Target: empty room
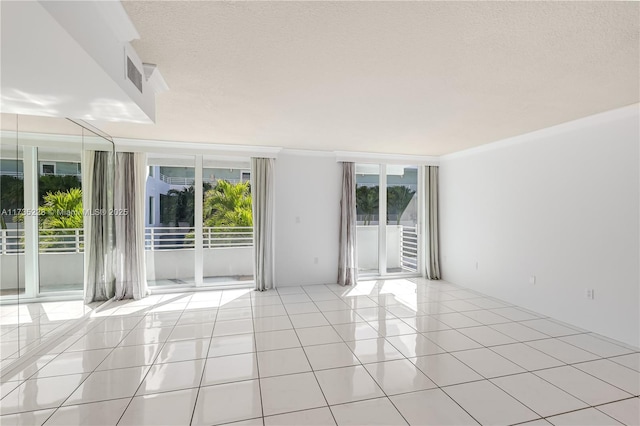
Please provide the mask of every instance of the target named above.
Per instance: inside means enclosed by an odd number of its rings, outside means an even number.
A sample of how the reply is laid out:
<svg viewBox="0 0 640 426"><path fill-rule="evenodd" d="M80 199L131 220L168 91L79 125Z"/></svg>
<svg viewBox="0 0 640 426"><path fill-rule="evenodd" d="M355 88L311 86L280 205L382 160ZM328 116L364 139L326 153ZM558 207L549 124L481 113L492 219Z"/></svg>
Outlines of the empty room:
<svg viewBox="0 0 640 426"><path fill-rule="evenodd" d="M640 3L631 1L551 2L523 1L0 1L0 425L97 426L509 425L640 426Z"/></svg>

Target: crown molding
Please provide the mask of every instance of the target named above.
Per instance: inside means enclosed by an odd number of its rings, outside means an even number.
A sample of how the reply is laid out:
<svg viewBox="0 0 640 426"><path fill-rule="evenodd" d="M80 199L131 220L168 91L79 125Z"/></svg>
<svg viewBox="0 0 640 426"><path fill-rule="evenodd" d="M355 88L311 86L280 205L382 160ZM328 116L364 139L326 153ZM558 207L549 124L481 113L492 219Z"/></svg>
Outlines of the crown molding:
<svg viewBox="0 0 640 426"><path fill-rule="evenodd" d="M336 159L339 162L375 163L379 163L403 165L430 165L435 166L439 164L439 157L433 156L423 156L400 154L393 154L371 153L361 152L339 151L335 151Z"/></svg>
<svg viewBox="0 0 640 426"><path fill-rule="evenodd" d="M119 138L114 138L116 151L129 152L163 153L198 154L203 154L250 157L277 158L278 154L283 150L279 147L261 146L238 145L203 143L171 141Z"/></svg>

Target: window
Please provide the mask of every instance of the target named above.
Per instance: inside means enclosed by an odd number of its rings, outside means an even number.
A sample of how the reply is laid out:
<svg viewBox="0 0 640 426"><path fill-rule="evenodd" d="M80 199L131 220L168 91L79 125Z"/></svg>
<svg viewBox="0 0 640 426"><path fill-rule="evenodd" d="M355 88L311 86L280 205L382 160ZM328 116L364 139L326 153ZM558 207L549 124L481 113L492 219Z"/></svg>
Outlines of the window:
<svg viewBox="0 0 640 426"><path fill-rule="evenodd" d="M195 263L195 187L194 183L195 157L174 155L169 156L149 154L147 158L149 168L158 170L156 177L149 175L147 179L146 194L148 201L145 214L148 219L148 226L145 230L146 266L148 284L152 287L175 287L194 286L196 282ZM156 200L159 200L159 218L155 211Z"/></svg>
<svg viewBox="0 0 640 426"><path fill-rule="evenodd" d="M203 285L230 285L251 282L253 278L253 231L252 198L250 184L250 173L248 160L241 162L233 162L230 168L224 167L226 163L217 161L215 157L204 157L203 168L203 177L212 176L210 183L205 181L203 187Z"/></svg>
<svg viewBox="0 0 640 426"><path fill-rule="evenodd" d="M418 222L420 211L420 192L418 188L420 170L419 166L412 166L377 164L356 164L356 195L358 268L361 276L373 276L417 274L420 269L420 238Z"/></svg>
<svg viewBox="0 0 640 426"><path fill-rule="evenodd" d="M155 197L151 196L149 197L148 198L148 224L150 225L154 225L155 223Z"/></svg>
<svg viewBox="0 0 640 426"><path fill-rule="evenodd" d="M249 159L241 158L231 161L222 161L214 157L149 154L147 158L148 166L157 168L156 178L148 177L146 188L148 226L146 230L146 243L147 279L151 287L169 286L174 287L224 286L250 283L253 279L253 231Z"/></svg>
<svg viewBox="0 0 640 426"><path fill-rule="evenodd" d="M56 164L54 163L44 163L44 162L40 164L40 174L43 175L55 175L56 173Z"/></svg>

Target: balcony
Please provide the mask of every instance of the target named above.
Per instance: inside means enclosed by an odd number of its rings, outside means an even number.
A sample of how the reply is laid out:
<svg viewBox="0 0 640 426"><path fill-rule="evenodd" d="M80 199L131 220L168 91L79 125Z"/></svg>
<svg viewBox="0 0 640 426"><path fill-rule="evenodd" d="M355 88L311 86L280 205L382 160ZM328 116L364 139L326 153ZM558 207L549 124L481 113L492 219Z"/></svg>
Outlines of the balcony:
<svg viewBox="0 0 640 426"><path fill-rule="evenodd" d="M147 227L145 231L145 249L147 278L151 285L194 285L195 240L192 227ZM84 259L84 233L82 228L70 229L39 229L40 291L82 290ZM203 232L203 263L205 283L215 283L219 281L247 281L253 278L253 229L249 227L204 227ZM0 281L2 294L8 294L16 289L16 282L24 289L24 229L0 229L0 260L1 272ZM418 273L418 238L415 226L387 225L387 239L389 249L387 253L387 273ZM359 266L363 272L377 273L378 256L377 247L377 225L365 226L357 226Z"/></svg>
<svg viewBox="0 0 640 426"><path fill-rule="evenodd" d="M387 273L397 274L400 273L418 273L418 241L417 227L404 225L387 225L387 257L386 261L387 269ZM357 233L358 267L361 275L378 275L378 234L379 230L378 225L357 225Z"/></svg>

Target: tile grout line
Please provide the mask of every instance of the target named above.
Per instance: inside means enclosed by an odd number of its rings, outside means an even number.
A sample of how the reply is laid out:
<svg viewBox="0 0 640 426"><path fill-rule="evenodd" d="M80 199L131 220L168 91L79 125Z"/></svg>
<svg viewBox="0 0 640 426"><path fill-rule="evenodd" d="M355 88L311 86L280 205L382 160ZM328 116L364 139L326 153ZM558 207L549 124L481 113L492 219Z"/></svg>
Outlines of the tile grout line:
<svg viewBox="0 0 640 426"><path fill-rule="evenodd" d="M217 318L219 313L223 295L225 294L223 289L220 294L220 298L218 306L216 309L216 312L213 325L209 339L209 342L203 363L203 367L201 375L200 382L197 388L196 398L195 398L192 412L190 417L189 426L193 423L197 407L203 380L207 369L209 350L210 352L213 336L215 330L217 322ZM188 308L188 304L186 305L185 310Z"/></svg>
<svg viewBox="0 0 640 426"><path fill-rule="evenodd" d="M301 341L297 331L295 327L285 306L284 308L288 318L293 328L294 333L300 344L300 347L311 370L311 373L314 378L326 404L326 406L330 413L336 426L338 423L333 412L330 408L329 402L323 389L319 382L312 365ZM303 287L304 295L311 300L317 310L318 307ZM283 304L281 295L278 294ZM324 316L324 315L321 316L328 322ZM264 422L264 416L263 418L263 424Z"/></svg>
<svg viewBox="0 0 640 426"><path fill-rule="evenodd" d="M185 307L181 312L180 315L173 326L172 330L167 338L161 346L159 347L158 352L149 366L133 394L130 398L128 403L116 423L116 425L120 423L125 414L131 405L136 395L142 384L145 381L155 362L155 361L165 346L171 334L177 325L188 304L188 301ZM147 316L149 312L146 312L144 317L136 324L136 326ZM151 306L156 306L159 302L158 302ZM193 297L191 294L190 299ZM162 301L162 299L159 300Z"/></svg>
<svg viewBox="0 0 640 426"><path fill-rule="evenodd" d="M51 407L53 410L51 414L47 419L47 420L55 414L64 404L76 390L80 388L93 372L95 372L102 363L113 351L117 346L117 345L111 348L102 348L105 349L111 349L104 359L97 365L94 369L87 373L74 373L56 376L49 376L52 377L59 377L67 375L86 374L86 376L69 394L57 407ZM101 324L113 315L111 314L104 318L104 319L88 330L84 334L80 336L66 347L63 351L57 354L49 361L26 379L23 382L23 383L30 379L35 375L42 369L63 354L69 352L64 352L84 337L86 337L93 329ZM126 337L131 330L119 330L123 332L128 331L122 338L118 344ZM70 351L73 352L85 352L86 350L80 351ZM32 412L30 411L23 411L21 413ZM120 308L118 308L114 310L114 314L115 312ZM61 344L68 339L67 337ZM83 327L78 327L78 330L82 328ZM99 349L92 349L95 350L101 350ZM74 336L72 334L70 337Z"/></svg>
<svg viewBox="0 0 640 426"><path fill-rule="evenodd" d="M255 351L251 353L254 354L258 378L257 379L258 386L259 392L260 403L262 418L262 422L263 426L265 425L264 417L265 419L264 410L264 406L262 394L262 386L260 372L260 367L258 359L257 350L257 344L255 328L255 324L254 309L253 299L251 296L250 299L251 318L253 334L252 335L253 343ZM253 290L261 293L258 289ZM278 292L277 291L274 287L274 291Z"/></svg>

